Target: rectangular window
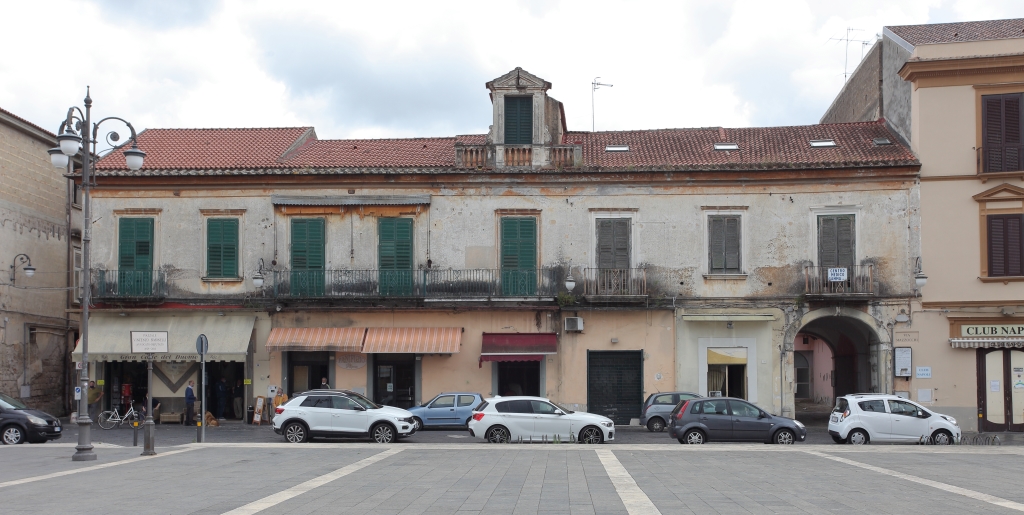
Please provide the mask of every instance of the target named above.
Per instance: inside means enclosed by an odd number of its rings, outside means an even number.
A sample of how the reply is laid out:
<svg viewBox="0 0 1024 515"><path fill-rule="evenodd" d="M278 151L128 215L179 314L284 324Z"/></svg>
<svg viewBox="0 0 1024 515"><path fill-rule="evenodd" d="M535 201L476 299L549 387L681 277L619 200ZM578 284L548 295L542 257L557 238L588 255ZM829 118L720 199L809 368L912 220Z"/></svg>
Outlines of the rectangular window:
<svg viewBox="0 0 1024 515"><path fill-rule="evenodd" d="M988 248L988 276L993 277L1016 276L1024 276L1024 269L1022 269L1022 255L1024 251L1024 215L1014 214L1012 215L991 215L987 216Z"/></svg>
<svg viewBox="0 0 1024 515"><path fill-rule="evenodd" d="M381 296L407 296L413 294L413 220L408 218L379 218L378 223L379 287Z"/></svg>
<svg viewBox="0 0 1024 515"><path fill-rule="evenodd" d="M208 218L207 223L207 277L214 278L238 278L238 233L239 227L237 218Z"/></svg>
<svg viewBox="0 0 1024 515"><path fill-rule="evenodd" d="M73 247L73 285L72 298L74 303L80 303L83 293L82 287L83 285L83 256L81 247Z"/></svg>
<svg viewBox="0 0 1024 515"><path fill-rule="evenodd" d="M325 266L325 220L321 218L301 219L297 218L291 220L291 265L290 284L292 296L322 296L324 292Z"/></svg>
<svg viewBox="0 0 1024 515"><path fill-rule="evenodd" d="M532 144L533 96L504 96L505 102L504 101L505 112L505 136L504 140L505 144Z"/></svg>
<svg viewBox="0 0 1024 515"><path fill-rule="evenodd" d="M153 267L153 250L154 218L120 218L119 224L118 264L117 295L132 296L147 296L152 293Z"/></svg>
<svg viewBox="0 0 1024 515"><path fill-rule="evenodd" d="M1021 135L1024 130L1024 94L1020 93L982 96L982 108L984 171L989 172L1019 171L1024 169L1024 140Z"/></svg>
<svg viewBox="0 0 1024 515"><path fill-rule="evenodd" d="M77 183L72 182L72 204L77 207L81 207L82 195L82 186Z"/></svg>
<svg viewBox="0 0 1024 515"><path fill-rule="evenodd" d="M855 264L855 215L824 215L818 216L818 266L828 268L849 268Z"/></svg>
<svg viewBox="0 0 1024 515"><path fill-rule="evenodd" d="M536 294L537 280L537 220L533 217L502 217L501 222L501 256L500 260L501 270L502 294L508 296L528 296Z"/></svg>
<svg viewBox="0 0 1024 515"><path fill-rule="evenodd" d="M720 216L708 216L709 252L709 274L741 274L741 230L740 215Z"/></svg>
<svg viewBox="0 0 1024 515"><path fill-rule="evenodd" d="M630 218L613 218L611 219L597 219L597 268L602 269L631 269L630 248L631 222Z"/></svg>

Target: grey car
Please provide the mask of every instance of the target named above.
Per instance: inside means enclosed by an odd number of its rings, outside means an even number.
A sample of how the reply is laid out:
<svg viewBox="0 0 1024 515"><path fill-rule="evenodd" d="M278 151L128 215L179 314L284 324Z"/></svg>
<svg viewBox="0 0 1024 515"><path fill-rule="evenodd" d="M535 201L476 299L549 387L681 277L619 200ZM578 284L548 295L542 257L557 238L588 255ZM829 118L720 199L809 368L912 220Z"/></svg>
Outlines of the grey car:
<svg viewBox="0 0 1024 515"><path fill-rule="evenodd" d="M807 432L803 424L793 419L769 414L756 406L742 399L718 397L682 401L673 410L668 427L670 436L683 444L701 444L711 441L742 441L787 444L805 441Z"/></svg>
<svg viewBox="0 0 1024 515"><path fill-rule="evenodd" d="M700 398L700 395L692 392L659 392L649 396L644 403L640 420L640 425L647 427L649 431L656 432L663 431L667 424L669 416L673 409L679 402L691 399Z"/></svg>

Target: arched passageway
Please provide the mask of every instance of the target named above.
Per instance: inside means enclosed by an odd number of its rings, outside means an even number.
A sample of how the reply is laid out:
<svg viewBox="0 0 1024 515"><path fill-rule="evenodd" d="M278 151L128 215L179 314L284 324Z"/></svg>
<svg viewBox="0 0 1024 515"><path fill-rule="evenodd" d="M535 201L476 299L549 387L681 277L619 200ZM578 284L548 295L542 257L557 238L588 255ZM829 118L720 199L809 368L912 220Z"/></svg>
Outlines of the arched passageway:
<svg viewBox="0 0 1024 515"><path fill-rule="evenodd" d="M794 351L815 350L822 354L826 347L831 353L832 365L830 370L825 370L827 362L822 355L814 356L815 362L809 367L814 377L819 379L827 377L830 388L824 388L824 381L810 382L809 387L819 386L811 395L816 402L831 403L835 397L853 393L862 393L879 391L878 377L876 372L877 354L880 342L877 333L863 321L847 316L822 316L814 319L801 327L794 342ZM801 378L797 377L795 387L799 388ZM805 349L813 345L815 349ZM806 338L809 345L803 344Z"/></svg>

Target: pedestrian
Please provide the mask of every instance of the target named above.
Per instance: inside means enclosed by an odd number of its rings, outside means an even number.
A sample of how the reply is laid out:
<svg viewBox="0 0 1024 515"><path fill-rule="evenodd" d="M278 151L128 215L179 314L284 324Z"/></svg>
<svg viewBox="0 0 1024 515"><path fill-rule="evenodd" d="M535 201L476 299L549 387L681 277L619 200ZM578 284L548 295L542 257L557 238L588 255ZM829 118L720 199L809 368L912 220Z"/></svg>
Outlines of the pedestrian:
<svg viewBox="0 0 1024 515"><path fill-rule="evenodd" d="M195 420L194 416L195 412L195 405L196 397L194 389L194 381L189 379L185 392L185 402L186 406L185 411L185 425L195 425Z"/></svg>
<svg viewBox="0 0 1024 515"><path fill-rule="evenodd" d="M239 419L244 419L243 407L244 393L245 390L242 379L238 379L233 390L233 402L234 416Z"/></svg>
<svg viewBox="0 0 1024 515"><path fill-rule="evenodd" d="M331 389L331 387L328 383L326 377L322 377L322 381L320 387L319 385L319 389Z"/></svg>
<svg viewBox="0 0 1024 515"><path fill-rule="evenodd" d="M278 388L274 397L272 401L272 407L276 409L279 406L287 402L289 397L284 393L283 388Z"/></svg>
<svg viewBox="0 0 1024 515"><path fill-rule="evenodd" d="M147 411L148 402L149 398L149 394L147 393L143 401L142 406L142 417L144 421L148 416ZM153 402L153 412L154 416L161 404L158 400L154 398L152 402Z"/></svg>
<svg viewBox="0 0 1024 515"><path fill-rule="evenodd" d="M96 387L95 381L90 381L88 393L88 413L91 420L96 422L100 407L100 402L104 394L103 390Z"/></svg>
<svg viewBox="0 0 1024 515"><path fill-rule="evenodd" d="M224 416L227 406L228 393L229 389L226 378L225 377L221 377L220 381L216 383L215 387L216 409L215 417L220 420L225 420Z"/></svg>

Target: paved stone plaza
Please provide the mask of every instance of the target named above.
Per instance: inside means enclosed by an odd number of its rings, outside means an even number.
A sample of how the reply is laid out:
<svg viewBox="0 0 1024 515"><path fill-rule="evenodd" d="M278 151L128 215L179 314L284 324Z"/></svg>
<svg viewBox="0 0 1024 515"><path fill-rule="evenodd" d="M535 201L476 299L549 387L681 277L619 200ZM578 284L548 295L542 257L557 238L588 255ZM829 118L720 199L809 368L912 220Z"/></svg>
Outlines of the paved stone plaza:
<svg viewBox="0 0 1024 515"><path fill-rule="evenodd" d="M1024 447L845 446L800 444L786 447L752 444L712 444L701 446L620 444L599 446L400 443L388 446L355 442L294 444L278 443L208 443L157 447L158 456L140 458L140 448L98 444L96 462L72 463L73 442L0 447L0 512L7 514L67 512L84 513L292 514L319 513L413 514L418 513L564 513L569 514L616 513L1008 513L1024 511L1024 490L1020 489L1019 473Z"/></svg>

